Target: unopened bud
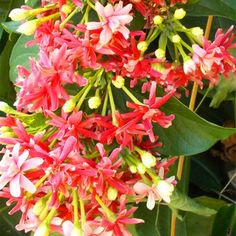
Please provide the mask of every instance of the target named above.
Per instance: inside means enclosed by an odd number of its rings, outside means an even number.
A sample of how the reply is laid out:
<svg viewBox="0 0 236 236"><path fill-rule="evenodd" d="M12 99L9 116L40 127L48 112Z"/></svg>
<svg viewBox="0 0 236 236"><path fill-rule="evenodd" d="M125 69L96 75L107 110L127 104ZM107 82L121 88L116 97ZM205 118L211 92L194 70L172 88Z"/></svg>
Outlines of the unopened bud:
<svg viewBox="0 0 236 236"><path fill-rule="evenodd" d="M25 19L29 16L28 15L29 10L18 8L16 8L10 11L12 12L9 13L9 17L14 21L20 21Z"/></svg>
<svg viewBox="0 0 236 236"><path fill-rule="evenodd" d="M141 159L143 164L144 164L145 167L150 168L155 166L156 164L156 159L151 153L144 151L141 155Z"/></svg>
<svg viewBox="0 0 236 236"><path fill-rule="evenodd" d="M131 165L129 168L131 173L135 174L136 172L137 174L137 167L135 165Z"/></svg>
<svg viewBox="0 0 236 236"><path fill-rule="evenodd" d="M16 31L19 33L20 33L24 34L28 36L34 34L34 33L36 30L38 26L40 21L38 20L40 19L36 19L34 20L28 21L21 25L20 25Z"/></svg>
<svg viewBox="0 0 236 236"><path fill-rule="evenodd" d="M156 50L155 53L156 58L160 59L165 58L165 51L162 49L160 48Z"/></svg>
<svg viewBox="0 0 236 236"><path fill-rule="evenodd" d="M189 57L185 57L187 58L184 58L184 61L183 65L184 73L186 74L193 73L196 69L196 65L194 61Z"/></svg>
<svg viewBox="0 0 236 236"><path fill-rule="evenodd" d="M171 39L173 43L180 43L181 39L181 37L180 36L176 34L177 35L173 35Z"/></svg>
<svg viewBox="0 0 236 236"><path fill-rule="evenodd" d="M156 15L153 19L153 21L155 25L159 25L162 24L163 21L163 17L159 16L161 15Z"/></svg>
<svg viewBox="0 0 236 236"><path fill-rule="evenodd" d="M71 232L70 236L84 236L84 233L80 227L74 225L74 226Z"/></svg>
<svg viewBox="0 0 236 236"><path fill-rule="evenodd" d="M46 202L44 199L41 199L34 205L33 209L33 213L38 216L42 213L43 209L45 208Z"/></svg>
<svg viewBox="0 0 236 236"><path fill-rule="evenodd" d="M191 29L191 33L195 36L198 37L203 35L203 29L202 29L199 27L194 27Z"/></svg>
<svg viewBox="0 0 236 236"><path fill-rule="evenodd" d="M118 193L117 189L113 188L114 187L109 187L108 190L108 194L107 192L108 198L110 201L114 201L117 197Z"/></svg>
<svg viewBox="0 0 236 236"><path fill-rule="evenodd" d="M148 47L148 43L145 41L141 41L143 42L139 42L137 46L138 50L142 51L140 52L145 52L146 51Z"/></svg>
<svg viewBox="0 0 236 236"><path fill-rule="evenodd" d="M184 18L186 14L186 11L182 8L178 9L176 9L174 13L174 18L180 20Z"/></svg>
<svg viewBox="0 0 236 236"><path fill-rule="evenodd" d="M61 11L65 14L67 15L71 13L73 9L70 5L66 4L65 4L61 7Z"/></svg>
<svg viewBox="0 0 236 236"><path fill-rule="evenodd" d="M98 96L93 96L95 97L91 97L88 101L88 105L90 109L97 109L101 104L101 98Z"/></svg>
<svg viewBox="0 0 236 236"><path fill-rule="evenodd" d="M65 104L64 104L62 109L63 109L64 112L69 113L73 111L76 106L76 104L75 99L71 98L72 99L67 100Z"/></svg>
<svg viewBox="0 0 236 236"><path fill-rule="evenodd" d="M137 169L139 174L145 174L146 170L146 168L143 163L141 163L141 162L137 164Z"/></svg>
<svg viewBox="0 0 236 236"><path fill-rule="evenodd" d="M117 76L115 80L112 80L112 84L117 88L122 88L124 86L125 82L124 78L121 76Z"/></svg>
<svg viewBox="0 0 236 236"><path fill-rule="evenodd" d="M50 230L47 224L45 223L44 223L40 224L40 225L36 230L34 234L34 236L49 236L50 232Z"/></svg>
<svg viewBox="0 0 236 236"><path fill-rule="evenodd" d="M15 112L16 111L7 104L7 103L0 101L0 111L1 111L7 114L10 114Z"/></svg>

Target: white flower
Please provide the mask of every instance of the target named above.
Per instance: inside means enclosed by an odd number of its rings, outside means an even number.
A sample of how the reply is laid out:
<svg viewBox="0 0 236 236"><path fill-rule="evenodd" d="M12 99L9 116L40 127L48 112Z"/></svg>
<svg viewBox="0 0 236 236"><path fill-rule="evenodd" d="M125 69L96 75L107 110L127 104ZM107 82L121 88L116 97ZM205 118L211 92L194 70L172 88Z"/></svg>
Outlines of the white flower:
<svg viewBox="0 0 236 236"><path fill-rule="evenodd" d="M170 199L171 196L173 191L174 191L174 186L170 183L164 180L160 180L157 184L156 189L157 192L160 196L165 202L170 203L171 200Z"/></svg>
<svg viewBox="0 0 236 236"><path fill-rule="evenodd" d="M28 21L24 23L18 27L17 32L24 34L28 36L33 34L37 28L39 24L39 20L37 19L29 21Z"/></svg>
<svg viewBox="0 0 236 236"><path fill-rule="evenodd" d="M184 66L183 64L184 68L184 73L186 74L193 73L196 69L196 65L194 61L189 57L188 56L186 60L184 60Z"/></svg>
<svg viewBox="0 0 236 236"><path fill-rule="evenodd" d="M16 8L10 11L12 12L9 13L9 17L14 21L19 21L23 20L28 17L29 10L18 8Z"/></svg>

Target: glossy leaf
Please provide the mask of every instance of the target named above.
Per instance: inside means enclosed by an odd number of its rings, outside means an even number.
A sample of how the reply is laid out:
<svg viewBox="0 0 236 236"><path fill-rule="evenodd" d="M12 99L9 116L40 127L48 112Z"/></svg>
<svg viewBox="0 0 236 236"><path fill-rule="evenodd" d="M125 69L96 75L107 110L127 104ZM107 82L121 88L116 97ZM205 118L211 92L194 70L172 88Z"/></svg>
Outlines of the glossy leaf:
<svg viewBox="0 0 236 236"><path fill-rule="evenodd" d="M216 212L215 210L204 206L187 196L182 193L175 190L171 197L171 201L168 205L169 207L180 210L190 212L192 212L196 214L206 216L210 216L216 214Z"/></svg>
<svg viewBox="0 0 236 236"><path fill-rule="evenodd" d="M197 3L186 7L187 13L188 15L195 16L207 16L209 15L220 16L228 18L234 20L236 19L236 13L235 15L236 7L236 1L232 0L200 0Z"/></svg>
<svg viewBox="0 0 236 236"><path fill-rule="evenodd" d="M233 226L235 224L236 220L236 207L234 204L230 204L232 205L223 206L218 212L215 218L215 220L213 225L212 234L210 235L215 236L221 235L223 236L230 235L234 235L235 233L236 232L232 232Z"/></svg>
<svg viewBox="0 0 236 236"><path fill-rule="evenodd" d="M185 155L187 156L192 155L206 151L218 141L224 139L233 134L236 133L236 129L230 128L224 128L216 125L207 121L196 114L192 112L184 105L176 99L172 98L164 105L162 110L166 113L175 115L175 119L172 126L167 129L157 127L156 132L160 138L160 141L163 142L163 146L160 148L158 148L158 152L165 155Z"/></svg>
<svg viewBox="0 0 236 236"><path fill-rule="evenodd" d="M15 45L12 51L12 53L10 59L10 80L14 83L17 77L17 66L20 65L24 66L29 69L29 57L37 57L38 49L39 51L38 46L27 47L26 49L25 44L25 43L33 39L31 38L33 37L23 36L22 34L18 40Z"/></svg>

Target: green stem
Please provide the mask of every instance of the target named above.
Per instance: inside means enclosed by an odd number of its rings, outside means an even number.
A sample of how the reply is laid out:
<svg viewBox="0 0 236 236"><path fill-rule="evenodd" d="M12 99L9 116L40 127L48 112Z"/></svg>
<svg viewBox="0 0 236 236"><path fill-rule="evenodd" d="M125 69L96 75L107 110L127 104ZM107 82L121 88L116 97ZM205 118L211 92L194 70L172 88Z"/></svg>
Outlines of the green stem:
<svg viewBox="0 0 236 236"><path fill-rule="evenodd" d="M85 89L83 94L80 99L76 107L77 110L79 110L86 97L93 85L91 82L90 84L86 86L86 89Z"/></svg>
<svg viewBox="0 0 236 236"><path fill-rule="evenodd" d="M83 230L86 223L86 217L84 205L84 202L82 198L79 199L80 203L80 207L81 219L81 224Z"/></svg>
<svg viewBox="0 0 236 236"><path fill-rule="evenodd" d="M62 30L67 22L77 13L79 12L79 9L76 7L66 18L60 25L59 27L61 31Z"/></svg>
<svg viewBox="0 0 236 236"><path fill-rule="evenodd" d="M196 113L200 107L207 96L211 89L211 87L208 87L207 91L206 92L201 100L197 106L194 111L194 113Z"/></svg>
<svg viewBox="0 0 236 236"><path fill-rule="evenodd" d="M72 201L73 206L74 222L75 225L79 225L79 221L78 208L78 198L77 187L76 189L72 189L72 191L73 203Z"/></svg>
<svg viewBox="0 0 236 236"><path fill-rule="evenodd" d="M103 106L101 115L104 116L106 116L107 107L108 103L108 89L107 89L105 97Z"/></svg>
<svg viewBox="0 0 236 236"><path fill-rule="evenodd" d="M139 105L143 105L144 104L140 102L128 89L124 86L122 87L123 91L128 95L126 96L130 96L129 97L134 103Z"/></svg>
<svg viewBox="0 0 236 236"><path fill-rule="evenodd" d="M118 124L117 119L116 121L115 113L116 109L113 96L111 88L110 81L107 87L109 97L110 103L111 108L112 118L113 125L117 126Z"/></svg>

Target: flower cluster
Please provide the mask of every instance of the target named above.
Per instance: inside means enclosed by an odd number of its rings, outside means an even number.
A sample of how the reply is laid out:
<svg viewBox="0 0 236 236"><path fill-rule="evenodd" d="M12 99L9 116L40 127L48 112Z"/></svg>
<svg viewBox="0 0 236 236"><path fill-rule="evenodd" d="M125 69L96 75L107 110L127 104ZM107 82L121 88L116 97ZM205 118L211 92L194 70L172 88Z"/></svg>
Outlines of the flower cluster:
<svg viewBox="0 0 236 236"><path fill-rule="evenodd" d="M216 84L220 74L227 76L229 72L236 72L236 59L230 54L229 49L236 46L232 43L233 38L232 27L225 34L218 30L213 42L206 40L201 29L197 27L188 29L180 21L187 13L181 8L176 8L177 3L186 4L186 0L118 1L113 0L107 1L54 0L48 1L41 0L41 8L33 9L26 6L11 11L10 16L14 21L23 21L17 31L26 35L34 34L34 38L27 46L37 44L39 48L38 59L29 58L30 69L18 65L18 76L16 80L17 96L14 109L3 102L0 103L0 110L6 113L6 117L0 119L0 143L6 146L2 149L3 157L0 163L0 197L7 198L7 205L15 204L10 214L21 211L22 215L16 230L34 231L36 236L46 235L53 230L67 236L80 235L131 235L126 228L126 224L136 224L144 222L132 216L136 209L129 204L146 200L148 209L153 209L156 201L170 202L172 193L176 184L175 178L168 176L169 167L175 162L176 157L162 159L155 148L161 146L156 127L169 128L175 118L174 114L165 114L161 107L177 94L179 88L185 86L192 81L197 81L201 86L203 79L209 80L211 84ZM146 19L140 30L133 28L132 23L138 11ZM167 51L167 44L172 44L174 58L170 57ZM153 50L152 42L159 46Z"/></svg>

